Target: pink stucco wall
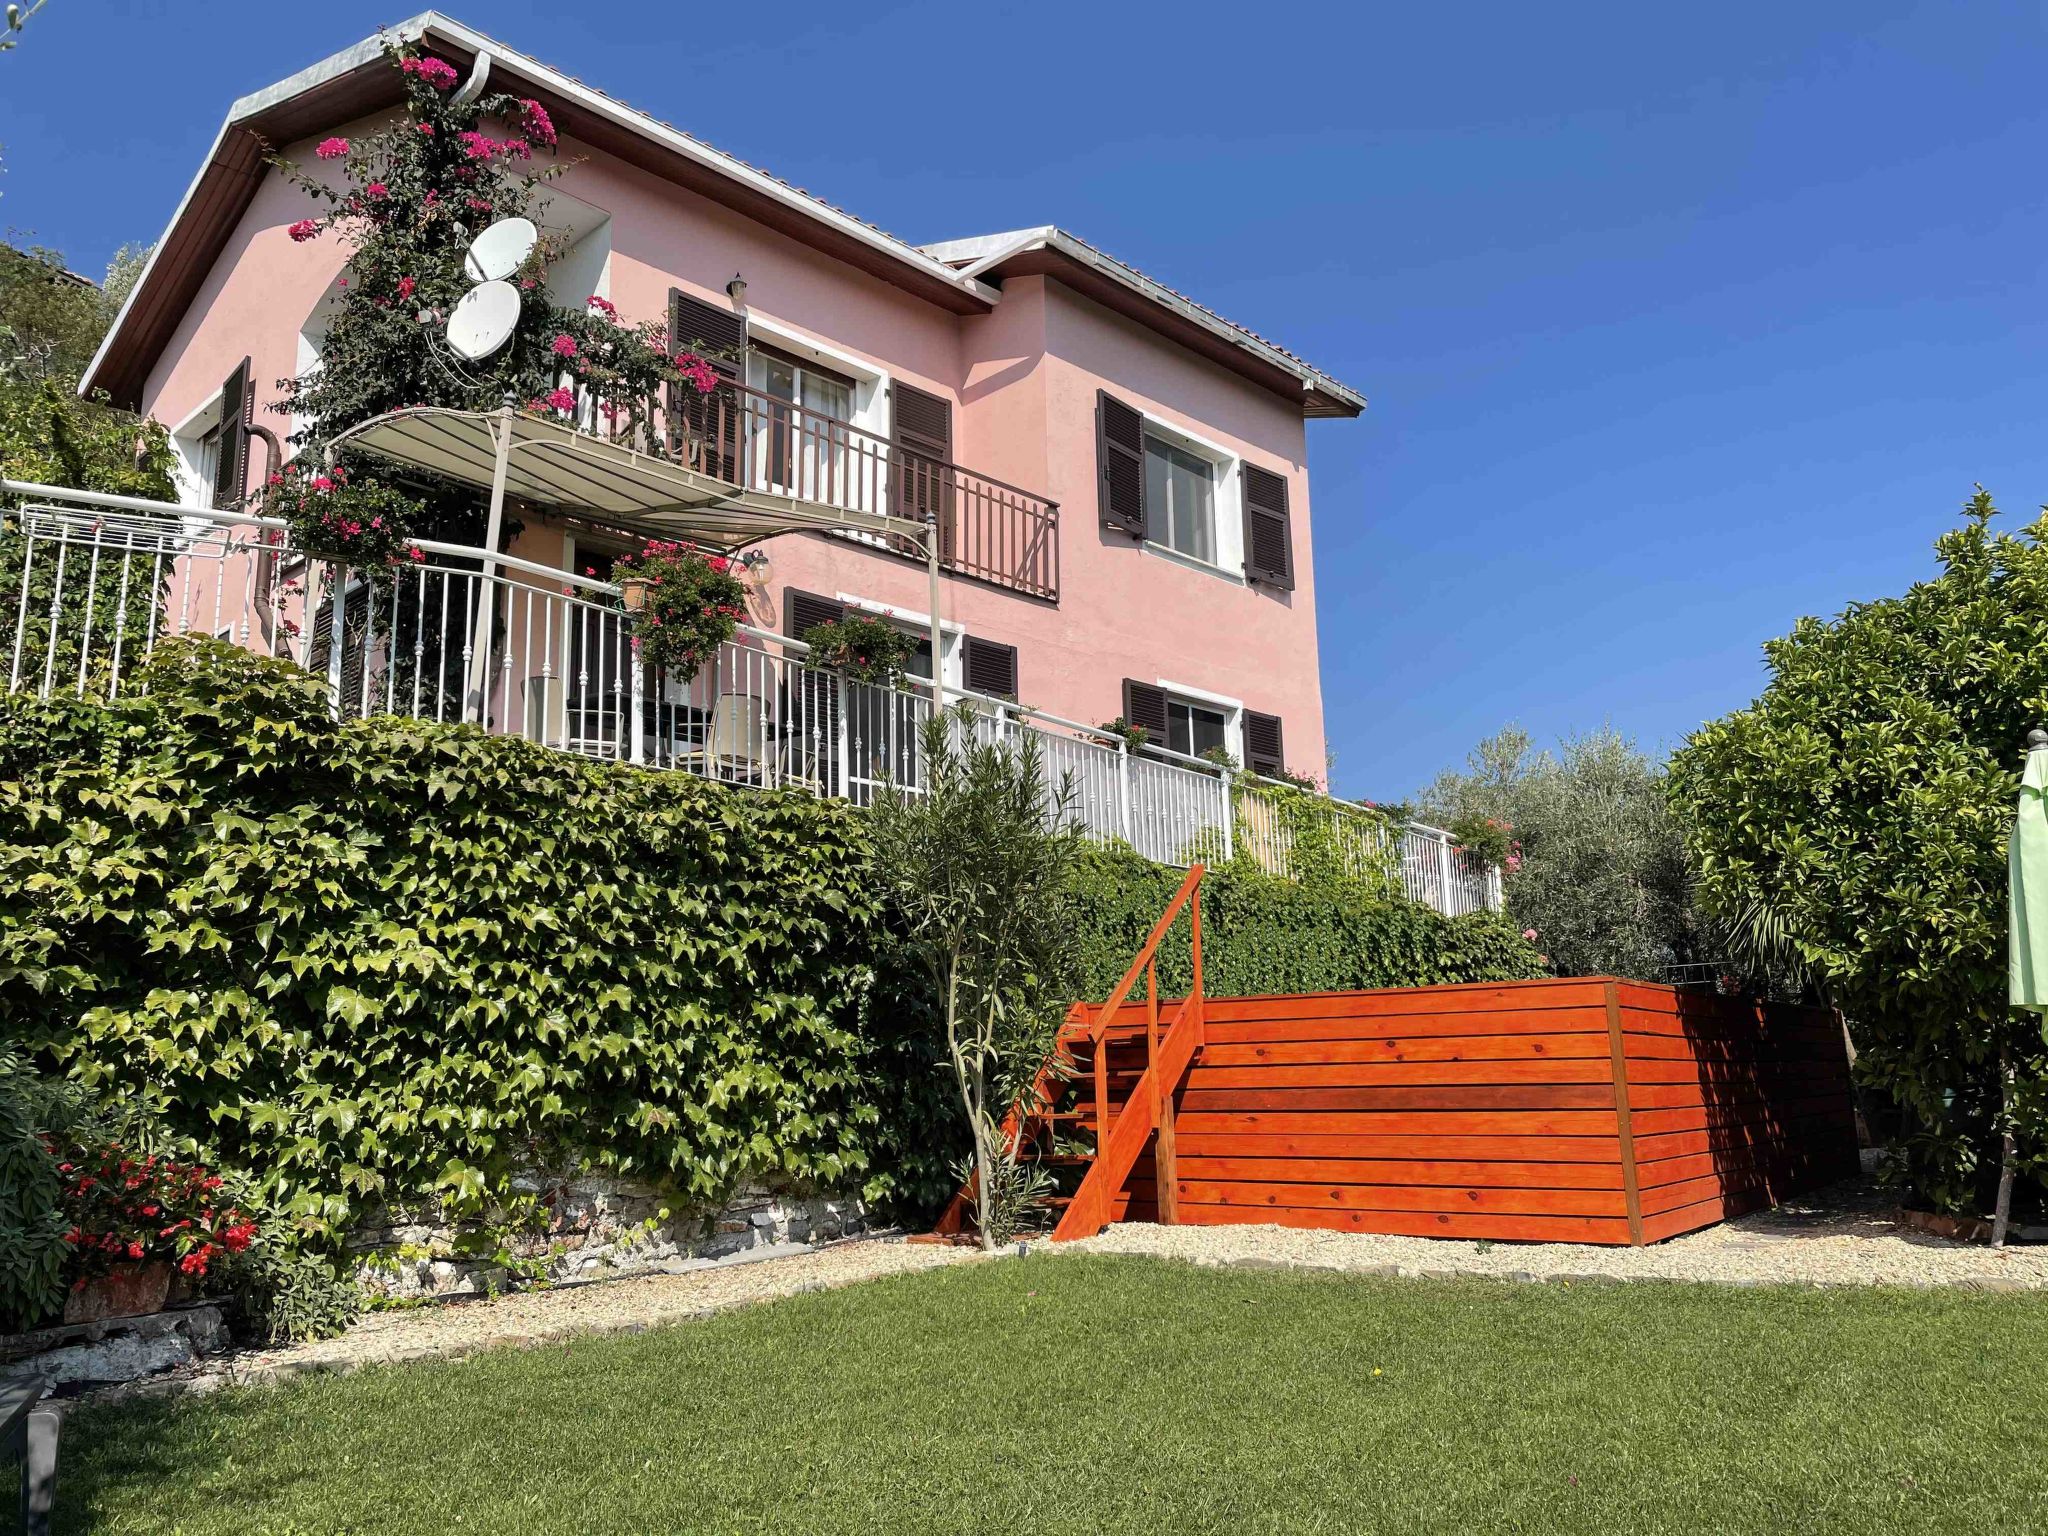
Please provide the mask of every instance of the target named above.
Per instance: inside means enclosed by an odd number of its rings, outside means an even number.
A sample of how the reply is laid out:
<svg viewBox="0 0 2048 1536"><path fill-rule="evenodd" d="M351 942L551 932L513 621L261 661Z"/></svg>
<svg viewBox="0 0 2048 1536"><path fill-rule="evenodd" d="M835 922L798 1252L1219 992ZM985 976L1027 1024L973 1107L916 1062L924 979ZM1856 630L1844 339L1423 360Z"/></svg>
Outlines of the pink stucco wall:
<svg viewBox="0 0 2048 1536"><path fill-rule="evenodd" d="M957 461L1059 502L1061 591L1057 606L960 577L945 580L941 616L969 632L1018 647L1021 700L1088 723L1119 714L1123 678L1182 683L1282 717L1289 765L1319 772L1324 751L1303 421L1296 407L1044 277L1014 278L991 314L961 319L702 198L609 157L565 142L562 158L582 157L553 186L611 217L610 297L631 321L663 316L671 285L722 305L727 278L744 273L749 315L954 401ZM1097 388L1105 388L1171 425L1289 479L1297 588L1281 594L1167 559L1099 526L1095 421ZM343 270L345 253L332 238L294 245L285 228L309 211L302 196L271 171L148 382L143 407L173 428L207 404L244 354L252 358L262 420L282 437L292 424L269 407L298 360L298 330ZM787 588L853 595L918 613L928 608L923 567L828 536L788 536L771 543L772 571L754 621L779 628ZM558 560L562 541L536 520L518 554ZM287 152L308 164L309 145Z"/></svg>

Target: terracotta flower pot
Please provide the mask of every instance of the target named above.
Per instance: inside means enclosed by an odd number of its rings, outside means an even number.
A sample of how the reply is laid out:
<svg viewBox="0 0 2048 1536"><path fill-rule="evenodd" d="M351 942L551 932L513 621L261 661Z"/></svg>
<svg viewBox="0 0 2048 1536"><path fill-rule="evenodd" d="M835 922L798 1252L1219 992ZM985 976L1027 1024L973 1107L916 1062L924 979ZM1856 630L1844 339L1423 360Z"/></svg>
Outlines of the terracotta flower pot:
<svg viewBox="0 0 2048 1536"><path fill-rule="evenodd" d="M152 1314L164 1309L172 1271L168 1261L117 1265L105 1275L89 1278L85 1286L68 1293L63 1320L67 1324Z"/></svg>
<svg viewBox="0 0 2048 1536"><path fill-rule="evenodd" d="M650 583L646 579L628 576L620 581L624 609L630 613L638 613L644 608Z"/></svg>

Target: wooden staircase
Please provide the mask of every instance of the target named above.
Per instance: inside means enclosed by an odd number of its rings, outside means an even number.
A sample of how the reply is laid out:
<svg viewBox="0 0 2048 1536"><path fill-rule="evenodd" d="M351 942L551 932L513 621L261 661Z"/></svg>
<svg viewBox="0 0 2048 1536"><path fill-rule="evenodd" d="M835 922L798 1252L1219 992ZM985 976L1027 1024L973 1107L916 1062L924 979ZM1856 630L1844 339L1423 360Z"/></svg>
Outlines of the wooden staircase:
<svg viewBox="0 0 2048 1536"><path fill-rule="evenodd" d="M1058 1033L1052 1053L1001 1128L1005 1145L1016 1137L1021 1157L1055 1170L1061 1191L1050 1201L1059 1214L1051 1239L1059 1242L1093 1235L1120 1216L1148 1214L1169 1225L1176 1220L1175 1097L1205 1036L1200 887L1205 868L1197 863L1189 872L1119 984L1099 1010L1077 1003ZM1190 924L1193 985L1162 1022L1156 953L1185 908ZM956 1193L935 1230L958 1235L972 1224L974 1190L971 1183ZM1149 1208L1125 1189L1149 1147L1154 1198ZM1143 1014L1119 1017L1142 975L1145 983Z"/></svg>

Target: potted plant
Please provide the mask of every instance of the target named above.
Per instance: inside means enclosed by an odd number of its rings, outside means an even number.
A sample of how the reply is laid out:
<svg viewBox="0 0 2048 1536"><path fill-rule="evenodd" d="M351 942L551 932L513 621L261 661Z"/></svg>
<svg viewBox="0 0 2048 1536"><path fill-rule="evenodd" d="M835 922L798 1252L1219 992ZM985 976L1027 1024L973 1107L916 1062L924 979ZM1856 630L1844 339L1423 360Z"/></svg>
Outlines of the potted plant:
<svg viewBox="0 0 2048 1536"><path fill-rule="evenodd" d="M118 1142L90 1149L49 1144L61 1180L61 1204L69 1222L67 1270L70 1280L63 1321L74 1324L162 1310L175 1272L186 1281L199 1282L222 1255L245 1250L257 1232L257 1224L221 1198L223 1180L202 1166L124 1150Z"/></svg>
<svg viewBox="0 0 2048 1536"><path fill-rule="evenodd" d="M633 640L641 661L690 678L729 639L746 612L747 588L737 573L737 562L721 554L706 554L689 542L649 540L638 554L622 556L614 564L614 577L622 589L622 605L632 617Z"/></svg>
<svg viewBox="0 0 2048 1536"><path fill-rule="evenodd" d="M903 676L904 666L917 649L918 639L884 620L863 615L853 615L812 627L801 637L810 650L810 663L815 667L837 671L850 682L877 687L891 687Z"/></svg>
<svg viewBox="0 0 2048 1536"><path fill-rule="evenodd" d="M1144 727L1131 724L1121 715L1112 720L1101 724L1096 728L1106 735L1122 741L1128 750L1136 751L1144 747L1150 739L1149 731Z"/></svg>

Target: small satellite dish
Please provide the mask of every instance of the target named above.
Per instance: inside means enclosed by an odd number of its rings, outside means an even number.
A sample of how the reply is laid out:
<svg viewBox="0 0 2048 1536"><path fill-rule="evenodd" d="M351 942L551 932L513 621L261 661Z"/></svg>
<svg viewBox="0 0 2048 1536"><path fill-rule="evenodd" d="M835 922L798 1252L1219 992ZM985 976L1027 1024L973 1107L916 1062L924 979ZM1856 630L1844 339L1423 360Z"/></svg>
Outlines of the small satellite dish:
<svg viewBox="0 0 2048 1536"><path fill-rule="evenodd" d="M489 356L503 346L516 328L520 312L520 293L510 282L499 279L484 282L469 291L457 302L448 320L447 337L451 349L464 360L474 362Z"/></svg>
<svg viewBox="0 0 2048 1536"><path fill-rule="evenodd" d="M538 241L538 228L529 220L521 216L498 221L485 229L472 241L465 259L465 271L472 282L482 283L510 278L528 258Z"/></svg>

